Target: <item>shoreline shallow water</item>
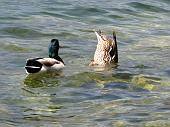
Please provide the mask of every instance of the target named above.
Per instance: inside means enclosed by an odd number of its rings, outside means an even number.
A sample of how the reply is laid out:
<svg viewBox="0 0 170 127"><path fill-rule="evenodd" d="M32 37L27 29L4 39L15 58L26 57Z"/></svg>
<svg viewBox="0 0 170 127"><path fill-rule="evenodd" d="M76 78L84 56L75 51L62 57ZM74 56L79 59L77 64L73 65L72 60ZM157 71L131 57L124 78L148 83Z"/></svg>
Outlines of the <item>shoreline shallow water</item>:
<svg viewBox="0 0 170 127"><path fill-rule="evenodd" d="M129 126L140 127L169 127L170 103L169 104L170 94L169 90L170 82L170 71L169 67L170 59L170 28L169 21L170 3L168 0L146 1L129 0L115 1L109 1L93 0L89 2L84 0L64 0L60 2L44 0L28 1L22 1L16 0L12 1L6 0L1 0L0 17L0 76L0 126L18 127L35 127L39 126L44 127L48 126L51 127L84 127L88 126L92 127L107 126L116 127L121 126L125 127ZM93 57L97 42L93 29L101 29L108 35L112 35L112 31L115 30L117 35L119 55L119 66L109 70L101 71L97 71L87 66ZM25 60L31 57L48 57L47 48L49 43L52 38L59 39L61 46L59 53L65 62L67 67L60 73L47 73L30 76L26 75L24 70Z"/></svg>

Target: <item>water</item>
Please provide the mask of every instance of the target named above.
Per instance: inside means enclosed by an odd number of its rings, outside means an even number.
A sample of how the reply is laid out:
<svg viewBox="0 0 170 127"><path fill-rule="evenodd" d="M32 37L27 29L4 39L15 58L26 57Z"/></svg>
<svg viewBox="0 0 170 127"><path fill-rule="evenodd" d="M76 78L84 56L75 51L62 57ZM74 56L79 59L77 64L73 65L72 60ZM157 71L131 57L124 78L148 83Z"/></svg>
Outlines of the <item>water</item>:
<svg viewBox="0 0 170 127"><path fill-rule="evenodd" d="M170 4L169 0L150 0L146 1L128 0L124 0L120 1L116 0L94 0L90 1L82 0L65 0L61 1L49 0L21 0L1 0L0 7L0 76L0 126L5 127L88 127L123 127L127 126L142 127L170 127L170 87L170 63ZM119 53L119 66L116 68L100 71L87 67L93 56L97 42L93 29L101 29L111 36L113 29L117 33ZM47 57L47 46L52 38L58 38L60 41L61 48L59 53L66 63L66 67L61 73L47 73L31 76L26 75L23 67L27 58L40 56Z"/></svg>

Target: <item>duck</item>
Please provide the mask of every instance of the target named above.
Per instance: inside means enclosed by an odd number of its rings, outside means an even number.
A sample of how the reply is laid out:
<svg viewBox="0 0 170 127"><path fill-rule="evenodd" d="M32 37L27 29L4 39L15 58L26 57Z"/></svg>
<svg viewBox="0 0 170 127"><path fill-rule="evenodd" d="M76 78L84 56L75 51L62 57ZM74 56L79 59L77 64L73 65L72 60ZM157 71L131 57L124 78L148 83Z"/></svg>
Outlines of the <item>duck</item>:
<svg viewBox="0 0 170 127"><path fill-rule="evenodd" d="M97 46L95 51L93 61L92 59L89 65L89 66L93 66L104 67L109 66L115 64L119 63L118 62L118 51L116 35L115 31L113 31L113 36L112 38L103 34L104 33L100 30L96 31L96 30L94 31L97 37L97 41L98 40Z"/></svg>
<svg viewBox="0 0 170 127"><path fill-rule="evenodd" d="M49 45L48 49L49 57L45 58L39 57L34 58L30 58L26 60L25 70L27 74L29 74L43 72L50 70L58 71L64 68L65 65L64 62L58 54L59 50L59 43L58 39L52 39Z"/></svg>

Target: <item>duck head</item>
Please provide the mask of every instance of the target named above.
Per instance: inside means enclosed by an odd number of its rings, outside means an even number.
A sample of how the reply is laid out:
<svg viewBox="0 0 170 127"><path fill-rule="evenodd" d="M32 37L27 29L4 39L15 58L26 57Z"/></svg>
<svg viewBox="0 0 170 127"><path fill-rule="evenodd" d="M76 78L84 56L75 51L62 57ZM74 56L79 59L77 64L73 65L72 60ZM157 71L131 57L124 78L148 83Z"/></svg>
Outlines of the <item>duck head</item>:
<svg viewBox="0 0 170 127"><path fill-rule="evenodd" d="M118 56L117 43L116 36L115 32L113 32L113 36L112 38L105 35L100 31L102 30L97 30L99 31L95 31L95 33L97 37L98 42L94 56L94 59L91 61L90 66L94 66L95 65L100 66L104 66L112 64L118 63Z"/></svg>
<svg viewBox="0 0 170 127"><path fill-rule="evenodd" d="M48 50L50 59L51 58L53 58L57 60L62 62L63 63L65 62L60 58L58 54L60 46L59 47L59 43L58 39L52 39L50 44L49 45Z"/></svg>
<svg viewBox="0 0 170 127"><path fill-rule="evenodd" d="M49 43L48 53L49 51L49 56L50 58L54 58L58 56L59 47L59 43L58 39L52 39L50 45Z"/></svg>

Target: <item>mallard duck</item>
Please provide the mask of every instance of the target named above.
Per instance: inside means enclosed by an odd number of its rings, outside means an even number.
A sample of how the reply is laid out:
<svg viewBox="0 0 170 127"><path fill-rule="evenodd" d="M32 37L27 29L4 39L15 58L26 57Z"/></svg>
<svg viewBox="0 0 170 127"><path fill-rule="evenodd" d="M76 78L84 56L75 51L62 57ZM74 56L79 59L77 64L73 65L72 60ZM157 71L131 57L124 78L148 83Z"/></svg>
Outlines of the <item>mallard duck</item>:
<svg viewBox="0 0 170 127"><path fill-rule="evenodd" d="M105 66L113 64L118 63L118 53L117 44L116 35L114 31L113 34L113 38L111 38L107 36L104 35L101 31L100 29L99 31L95 31L95 33L97 37L98 42L96 50L94 56L94 58L89 65L92 66L98 66L105 67Z"/></svg>
<svg viewBox="0 0 170 127"><path fill-rule="evenodd" d="M62 69L64 67L64 63L62 59L58 56L59 46L59 41L56 39L52 39L50 44L49 45L48 51L49 53L49 58L31 58L26 60L26 64L25 67L26 73L30 74L31 73L36 73L45 71L50 70L57 70L55 71Z"/></svg>

